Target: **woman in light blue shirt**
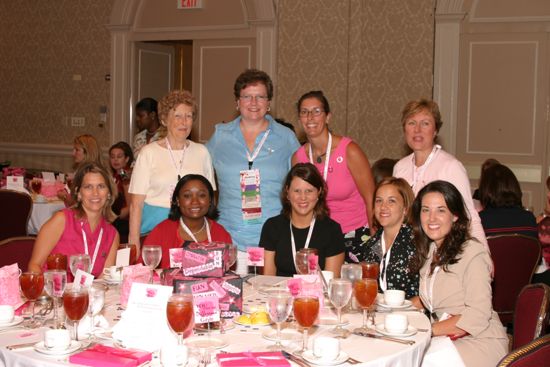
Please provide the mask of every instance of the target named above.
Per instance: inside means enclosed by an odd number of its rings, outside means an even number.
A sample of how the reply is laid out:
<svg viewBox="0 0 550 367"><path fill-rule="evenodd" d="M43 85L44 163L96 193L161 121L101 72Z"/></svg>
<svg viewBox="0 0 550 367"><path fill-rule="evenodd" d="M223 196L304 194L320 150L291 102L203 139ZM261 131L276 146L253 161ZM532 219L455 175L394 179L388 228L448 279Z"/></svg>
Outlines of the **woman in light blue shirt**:
<svg viewBox="0 0 550 367"><path fill-rule="evenodd" d="M246 274L246 247L258 246L262 226L266 219L279 214L281 210L280 194L284 178L290 168L290 158L300 145L293 131L279 124L268 114L273 93L273 85L269 76L265 72L254 69L248 69L238 76L234 86L236 107L240 114L236 119L228 123L217 124L215 131L207 145L218 180L220 218L219 222L229 231L240 252L237 268L237 273Z"/></svg>

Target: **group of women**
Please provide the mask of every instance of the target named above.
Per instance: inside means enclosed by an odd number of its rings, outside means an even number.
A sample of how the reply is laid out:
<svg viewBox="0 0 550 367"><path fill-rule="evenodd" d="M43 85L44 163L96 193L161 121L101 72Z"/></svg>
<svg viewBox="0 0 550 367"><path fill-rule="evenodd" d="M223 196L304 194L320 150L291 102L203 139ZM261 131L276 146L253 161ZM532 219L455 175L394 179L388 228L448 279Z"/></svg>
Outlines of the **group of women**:
<svg viewBox="0 0 550 367"><path fill-rule="evenodd" d="M375 187L368 158L351 138L335 134L328 129L332 116L328 100L321 91L309 91L299 99L296 110L307 141L301 148L293 131L275 121L270 114L273 86L270 77L262 71L250 69L239 75L233 88L238 116L233 121L217 125L214 134L205 146L188 140L196 114L196 101L188 91L173 91L159 101L158 114L162 132L158 139L142 147L128 181L132 150L120 143L110 149L111 172L107 172L98 161L86 161L78 166L70 195L76 204L54 216L40 231L29 267L40 271L49 253L93 253L93 273L99 276L103 267L113 264L119 241L117 231L108 222L114 218L111 208L118 191L120 203L116 206L119 219L129 218L129 242L138 245L163 243L162 267L169 267L169 248L185 246L191 242L221 241L235 243L239 249L237 273L246 274L246 248L259 245L265 249L264 274L289 276L296 273L294 254L302 248L317 248L320 267L338 274L343 262L375 261L380 263L380 289L402 289L417 307L426 309L433 319L433 335L451 335L466 365L494 365L506 352L507 338L491 305L491 262L479 216L474 207L465 169L461 163L434 142L442 123L437 103L426 100L412 101L401 113L405 140L413 152L395 164L393 177L386 177ZM216 209L214 190L220 192Z"/></svg>

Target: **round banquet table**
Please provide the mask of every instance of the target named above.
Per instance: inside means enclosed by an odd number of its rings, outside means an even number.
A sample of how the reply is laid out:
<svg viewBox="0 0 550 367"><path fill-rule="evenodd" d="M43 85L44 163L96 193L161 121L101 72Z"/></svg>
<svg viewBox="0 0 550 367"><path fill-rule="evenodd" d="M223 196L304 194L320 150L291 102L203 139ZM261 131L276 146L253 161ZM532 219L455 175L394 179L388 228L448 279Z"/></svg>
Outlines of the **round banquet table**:
<svg viewBox="0 0 550 367"><path fill-rule="evenodd" d="M430 342L430 332L419 332L414 335L403 339L414 340L414 345L406 345L384 340L352 335L345 339L341 339L341 349L351 357L363 363L352 365L357 367L376 366L420 366L424 353ZM43 366L48 367L68 365L68 356L49 356L36 352L32 347L13 350L6 349L6 345L41 341L46 328L31 330L20 328L0 329L0 366L17 367L30 367ZM228 342L227 346L223 348L223 352L261 351L275 342L262 338L263 334L271 330L275 326L246 326L234 324L228 319L225 333L221 334L217 331L212 331L211 336ZM120 287L111 285L106 295L106 302L102 313L112 327L120 317L122 310L118 302L119 298ZM265 303L266 297L260 286L254 287L245 283L243 287L243 306L245 310ZM408 314L409 324L417 328L430 329L430 322L424 314L416 311L400 311ZM309 343L311 347L314 338L323 335L330 335L330 330L335 325L319 325L310 332ZM361 313L343 313L343 319L349 320L348 329L352 329L361 325L362 317ZM286 278L258 276L255 280L265 286L270 286L284 283ZM153 353L154 359L146 366L161 366L157 353ZM286 346L292 349L299 347L301 340L292 341ZM385 313L376 313L376 323L383 322ZM213 356L211 366L218 366ZM353 366L345 363L338 366ZM290 362L291 366L296 366L295 362ZM100 342L110 343L99 339Z"/></svg>
<svg viewBox="0 0 550 367"><path fill-rule="evenodd" d="M38 234L39 230L46 221L50 219L53 214L60 210L65 208L63 201L59 200L52 200L54 201L37 202L33 201L33 205L31 215L28 222L27 227L27 233L34 235Z"/></svg>

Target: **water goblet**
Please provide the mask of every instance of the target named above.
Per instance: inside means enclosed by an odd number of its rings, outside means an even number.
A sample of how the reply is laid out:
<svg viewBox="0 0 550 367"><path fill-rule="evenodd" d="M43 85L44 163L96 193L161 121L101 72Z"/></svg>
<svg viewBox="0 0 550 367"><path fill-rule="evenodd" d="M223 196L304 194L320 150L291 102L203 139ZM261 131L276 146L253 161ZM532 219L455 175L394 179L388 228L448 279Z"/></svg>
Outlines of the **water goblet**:
<svg viewBox="0 0 550 367"><path fill-rule="evenodd" d="M150 283L153 283L153 279L154 269L156 269L160 262L162 257L162 250L161 246L155 245L145 245L142 249L142 257L144 265L148 266L151 270L151 274Z"/></svg>
<svg viewBox="0 0 550 367"><path fill-rule="evenodd" d="M315 266L312 266L312 259L314 259L312 255L318 256L318 250L314 248L303 248L296 252L295 260L296 270L299 274L311 274L317 272L317 264L315 261Z"/></svg>
<svg viewBox="0 0 550 367"><path fill-rule="evenodd" d="M307 351L308 341L308 337L309 329L314 323L318 316L319 312L319 298L312 296L301 296L294 298L293 306L294 316L299 325L304 329L303 334L303 341L302 350L295 352L297 355L301 355Z"/></svg>
<svg viewBox="0 0 550 367"><path fill-rule="evenodd" d="M77 270L81 270L89 273L91 269L90 270L91 261L90 256L86 254L74 254L76 255L71 255L69 258L69 264L70 270L74 278L76 275Z"/></svg>
<svg viewBox="0 0 550 367"><path fill-rule="evenodd" d="M358 280L362 278L362 268L360 264L344 264L341 268L341 278L351 280L352 285ZM357 313L357 308L355 303L354 290L352 292L352 296L346 310L351 313Z"/></svg>
<svg viewBox="0 0 550 367"><path fill-rule="evenodd" d="M276 344L269 347L268 346L268 350L273 351L279 351L283 349L281 342L281 323L287 320L289 316L292 309L292 304L293 300L292 296L289 292L285 291L276 291L269 294L267 301L267 310L269 315L271 319L276 325L277 331L276 340Z"/></svg>
<svg viewBox="0 0 550 367"><path fill-rule="evenodd" d="M48 270L44 272L45 289L47 293L53 300L53 327L57 329L60 325L58 317L58 299L62 297L66 286L67 280L67 274L65 270Z"/></svg>
<svg viewBox="0 0 550 367"><path fill-rule="evenodd" d="M89 341L95 341L95 334L96 316L100 313L103 308L105 301L105 285L95 284L89 288L89 305L88 310L90 318L91 326L89 336Z"/></svg>
<svg viewBox="0 0 550 367"><path fill-rule="evenodd" d="M358 303L363 311L363 324L361 328L354 329L357 332L364 333L369 331L367 321L372 310L371 306L373 305L376 299L378 290L378 285L377 280L368 278L357 280L354 284L355 297L356 297Z"/></svg>
<svg viewBox="0 0 550 367"><path fill-rule="evenodd" d="M183 336L185 332L193 323L194 318L193 305L193 298L191 294L185 293L176 293L169 298L166 309L167 319L170 327L177 335L178 341L178 345L183 345Z"/></svg>
<svg viewBox="0 0 550 367"><path fill-rule="evenodd" d="M329 286L329 298L332 304L335 308L337 312L337 316L338 320L337 326L330 331L337 337L345 338L349 335L349 331L342 327L341 313L344 306L347 305L351 297L352 293L353 286L351 280L339 278L335 278L330 281Z"/></svg>
<svg viewBox="0 0 550 367"><path fill-rule="evenodd" d="M34 272L24 272L19 276L20 287L23 294L32 304L31 314L31 318L27 325L29 327L33 328L39 326L39 323L35 319L35 305L36 301L41 294L44 288L44 276L42 273Z"/></svg>
<svg viewBox="0 0 550 367"><path fill-rule="evenodd" d="M74 340L78 341L78 327L79 321L83 318L87 311L89 306L89 293L87 287L73 284L69 286L67 286L63 294L63 304L66 317L73 322L74 334Z"/></svg>

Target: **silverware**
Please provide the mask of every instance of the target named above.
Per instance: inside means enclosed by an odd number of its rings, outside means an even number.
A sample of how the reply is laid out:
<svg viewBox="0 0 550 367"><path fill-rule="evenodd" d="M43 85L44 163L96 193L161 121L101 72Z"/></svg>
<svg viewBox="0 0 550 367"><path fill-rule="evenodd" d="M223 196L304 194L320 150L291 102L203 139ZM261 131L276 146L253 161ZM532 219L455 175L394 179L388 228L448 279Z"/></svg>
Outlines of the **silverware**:
<svg viewBox="0 0 550 367"><path fill-rule="evenodd" d="M38 341L34 341L34 342L23 343L19 344L15 344L6 346L6 349L11 350L27 348L33 347L37 342Z"/></svg>
<svg viewBox="0 0 550 367"><path fill-rule="evenodd" d="M346 362L350 364L358 364L362 363L362 362L358 360L351 357L347 357L349 358L344 362Z"/></svg>
<svg viewBox="0 0 550 367"><path fill-rule="evenodd" d="M403 344L411 345L415 344L415 341L411 340L407 340L390 337L367 332L367 333L363 332L353 331L353 334L365 337L373 338L378 339L395 342Z"/></svg>
<svg viewBox="0 0 550 367"><path fill-rule="evenodd" d="M294 362L300 366L303 367L310 367L310 364L309 364L302 358L286 351L285 350L281 350L282 353L285 358Z"/></svg>

